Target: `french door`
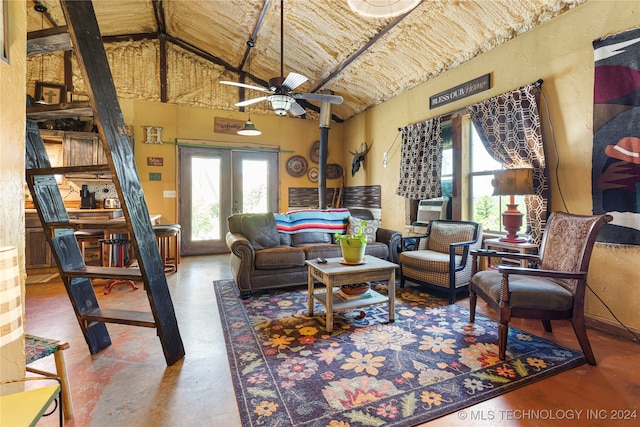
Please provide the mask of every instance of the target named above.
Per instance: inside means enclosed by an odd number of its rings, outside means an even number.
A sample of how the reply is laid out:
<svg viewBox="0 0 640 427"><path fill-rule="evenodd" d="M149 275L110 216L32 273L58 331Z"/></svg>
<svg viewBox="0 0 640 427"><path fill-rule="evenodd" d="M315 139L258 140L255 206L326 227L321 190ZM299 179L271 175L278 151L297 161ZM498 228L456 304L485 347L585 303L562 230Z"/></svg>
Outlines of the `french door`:
<svg viewBox="0 0 640 427"><path fill-rule="evenodd" d="M181 252L185 255L197 255L229 252L224 239L228 229L226 219L233 213L277 212L278 206L278 154L271 152L262 152L240 151L216 148L181 146L179 150L180 166L180 222L182 226Z"/></svg>

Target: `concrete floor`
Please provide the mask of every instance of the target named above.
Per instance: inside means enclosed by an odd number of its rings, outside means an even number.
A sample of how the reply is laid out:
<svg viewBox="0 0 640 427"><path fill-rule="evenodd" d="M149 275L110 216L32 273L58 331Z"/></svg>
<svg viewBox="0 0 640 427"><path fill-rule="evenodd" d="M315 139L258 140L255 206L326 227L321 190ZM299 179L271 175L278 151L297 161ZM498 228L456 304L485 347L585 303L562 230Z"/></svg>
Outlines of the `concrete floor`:
<svg viewBox="0 0 640 427"><path fill-rule="evenodd" d="M71 348L65 351L75 410L75 418L66 421L66 426L241 426L227 359L212 281L232 277L227 264L228 255L184 257L177 273L166 274L186 354L182 360L170 367L166 366L160 342L153 329L109 324L108 329L113 343L110 347L92 356L89 352L62 283L58 281L27 285L26 310L26 332L69 342ZM428 426L535 426L568 425L591 426L637 425L640 399L640 354L638 345L591 329L589 335L598 364L597 368L584 365L431 422ZM150 310L143 287L135 291L125 285L119 285L108 295L102 295L101 281L94 284L101 307ZM517 320L512 325L571 348L579 348L569 322L554 322L554 334L545 333L540 322ZM614 411L631 411L636 409L636 419L613 421ZM546 412L522 412L547 410L559 415L573 413L574 420L542 418ZM54 370L52 356L31 365L46 370ZM57 416L42 419L40 426L57 425ZM479 305L479 312L495 317L486 307ZM608 417L603 420L593 416L587 417L587 411ZM574 417L579 409L583 411L579 418ZM467 306L468 298L458 303Z"/></svg>

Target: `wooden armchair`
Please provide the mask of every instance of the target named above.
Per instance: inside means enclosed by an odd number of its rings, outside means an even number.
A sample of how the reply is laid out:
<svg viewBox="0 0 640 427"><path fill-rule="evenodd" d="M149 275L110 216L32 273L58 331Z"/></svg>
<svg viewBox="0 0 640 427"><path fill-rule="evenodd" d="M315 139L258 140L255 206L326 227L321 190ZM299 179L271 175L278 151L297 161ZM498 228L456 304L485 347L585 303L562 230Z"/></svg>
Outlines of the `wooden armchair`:
<svg viewBox="0 0 640 427"><path fill-rule="evenodd" d="M470 285L470 321L474 322L477 295L486 301L498 314L499 328L499 359L505 359L509 323L512 317L534 319L541 319L545 330L552 332L550 320L566 319L571 321L578 340L588 363L596 366L596 361L590 346L584 321L584 298L588 268L593 247L599 230L613 218L609 215L587 216L576 215L560 212L554 212L549 217L542 240L539 255L503 253L510 258L525 259L538 262L539 268L530 268L499 266L497 270L490 269L474 273ZM501 256L501 252L472 251L474 270L477 256Z"/></svg>
<svg viewBox="0 0 640 427"><path fill-rule="evenodd" d="M482 230L480 224L474 222L450 220L431 220L427 238L422 238L418 250L400 252L399 261L401 266L400 275L400 286L404 287L406 280L429 288L436 291L442 291L448 294L450 303L454 303L458 293L466 292L472 272L470 250L480 248Z"/></svg>

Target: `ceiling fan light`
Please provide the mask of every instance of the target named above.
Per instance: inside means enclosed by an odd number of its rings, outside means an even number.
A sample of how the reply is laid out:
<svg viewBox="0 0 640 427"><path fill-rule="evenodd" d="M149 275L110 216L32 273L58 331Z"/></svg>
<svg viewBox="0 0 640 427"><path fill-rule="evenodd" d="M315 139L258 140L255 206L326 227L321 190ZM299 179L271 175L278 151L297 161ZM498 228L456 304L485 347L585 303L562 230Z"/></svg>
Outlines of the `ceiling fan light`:
<svg viewBox="0 0 640 427"><path fill-rule="evenodd" d="M363 16L377 18L393 17L401 15L415 8L422 0L347 0L349 6L351 10Z"/></svg>
<svg viewBox="0 0 640 427"><path fill-rule="evenodd" d="M239 135L248 136L256 136L261 135L262 132L256 128L254 124L251 120L247 120L243 128L237 131L238 136Z"/></svg>
<svg viewBox="0 0 640 427"><path fill-rule="evenodd" d="M287 114L291 107L291 97L284 95L274 95L270 97L269 96L269 100L273 109L277 115L283 116Z"/></svg>

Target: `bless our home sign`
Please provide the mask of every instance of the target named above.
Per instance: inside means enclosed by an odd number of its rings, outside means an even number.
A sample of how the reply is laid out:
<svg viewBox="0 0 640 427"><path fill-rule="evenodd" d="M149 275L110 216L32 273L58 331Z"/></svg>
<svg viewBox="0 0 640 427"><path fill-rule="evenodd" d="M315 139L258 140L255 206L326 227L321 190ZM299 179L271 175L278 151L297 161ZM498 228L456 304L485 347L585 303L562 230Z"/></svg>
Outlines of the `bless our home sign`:
<svg viewBox="0 0 640 427"><path fill-rule="evenodd" d="M436 108L441 106L489 89L490 89L490 74L486 74L437 94L430 97L430 109Z"/></svg>

